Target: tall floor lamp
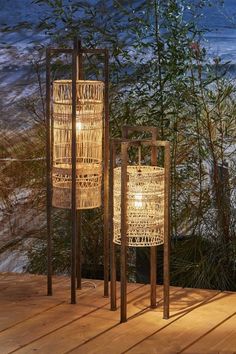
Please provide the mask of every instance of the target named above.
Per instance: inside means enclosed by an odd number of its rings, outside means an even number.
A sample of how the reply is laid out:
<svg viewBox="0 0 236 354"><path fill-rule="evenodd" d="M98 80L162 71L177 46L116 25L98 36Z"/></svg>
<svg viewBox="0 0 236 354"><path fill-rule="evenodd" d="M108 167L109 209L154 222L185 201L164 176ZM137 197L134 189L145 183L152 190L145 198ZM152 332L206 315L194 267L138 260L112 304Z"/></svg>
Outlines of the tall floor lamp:
<svg viewBox="0 0 236 354"><path fill-rule="evenodd" d="M73 48L47 48L46 55L46 105L47 139L46 149L47 153L47 238L48 249L47 290L48 295L52 295L52 207L71 209L72 220L71 259L71 303L76 304L76 288L81 289L81 237L80 233L81 225L81 210L96 208L102 206L102 190L103 192L104 220L104 296L108 296L109 268L109 201L108 196L109 188L109 111L108 90L109 80L108 65L109 57L107 49L90 49L81 47L81 42L75 39ZM83 61L85 55L104 55L104 81L84 80ZM60 80L52 80L51 68L53 56L63 54L70 55L72 59L71 64L72 79Z"/></svg>

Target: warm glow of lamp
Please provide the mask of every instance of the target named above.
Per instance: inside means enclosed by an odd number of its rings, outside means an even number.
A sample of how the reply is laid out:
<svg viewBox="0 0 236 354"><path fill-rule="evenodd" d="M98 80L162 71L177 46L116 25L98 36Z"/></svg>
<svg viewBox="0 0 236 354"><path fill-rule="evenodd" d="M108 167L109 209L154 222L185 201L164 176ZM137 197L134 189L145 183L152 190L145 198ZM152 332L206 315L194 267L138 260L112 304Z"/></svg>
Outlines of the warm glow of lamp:
<svg viewBox="0 0 236 354"><path fill-rule="evenodd" d="M76 121L77 143L76 142L77 180L76 178L78 192L76 198L77 209L89 209L101 206L102 165L103 123L103 99L104 83L100 81L77 80L76 85ZM72 84L71 80L57 80L53 82L53 165L52 169L53 189L53 194L52 205L56 207L71 209L71 182L72 168L71 161L72 125Z"/></svg>
<svg viewBox="0 0 236 354"><path fill-rule="evenodd" d="M164 243L164 168L155 166L132 166L130 164L127 168L127 240L127 245L135 247L150 246L156 246ZM114 170L114 197L113 201L114 207L114 215L113 220L114 230L114 242L121 245L121 168L117 166Z"/></svg>
<svg viewBox="0 0 236 354"><path fill-rule="evenodd" d="M134 206L137 208L141 208L143 206L142 199L142 194L140 193L136 193L134 197Z"/></svg>
<svg viewBox="0 0 236 354"><path fill-rule="evenodd" d="M82 123L78 121L77 123L76 121L76 131L79 132L81 131L82 127Z"/></svg>

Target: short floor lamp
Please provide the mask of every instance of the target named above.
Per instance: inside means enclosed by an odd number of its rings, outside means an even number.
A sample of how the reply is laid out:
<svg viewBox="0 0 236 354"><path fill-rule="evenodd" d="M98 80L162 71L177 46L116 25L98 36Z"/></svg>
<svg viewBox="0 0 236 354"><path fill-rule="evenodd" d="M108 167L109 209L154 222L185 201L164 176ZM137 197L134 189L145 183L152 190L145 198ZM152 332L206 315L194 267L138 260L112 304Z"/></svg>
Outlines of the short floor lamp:
<svg viewBox="0 0 236 354"><path fill-rule="evenodd" d="M121 254L120 259L121 269L120 273L121 281L121 309L120 322L127 322L127 247L151 247L151 307L156 308L156 246L164 244L163 270L164 274L164 307L163 311L165 319L169 318L169 221L169 198L170 176L170 147L169 142L156 140L155 128L147 127L132 127L132 129L140 131L143 129L152 133L152 139L130 139L124 138L111 140L110 194L111 224L111 310L116 310L116 266L115 245L121 245ZM133 159L135 150L138 151L138 161L135 165L130 163L131 150ZM120 160L122 166L117 166L118 157L117 151L120 146L121 153ZM148 160L147 155L147 149L149 150L150 160L151 164L147 164ZM158 160L163 160L162 166L158 165ZM142 150L145 150L145 158L142 158Z"/></svg>

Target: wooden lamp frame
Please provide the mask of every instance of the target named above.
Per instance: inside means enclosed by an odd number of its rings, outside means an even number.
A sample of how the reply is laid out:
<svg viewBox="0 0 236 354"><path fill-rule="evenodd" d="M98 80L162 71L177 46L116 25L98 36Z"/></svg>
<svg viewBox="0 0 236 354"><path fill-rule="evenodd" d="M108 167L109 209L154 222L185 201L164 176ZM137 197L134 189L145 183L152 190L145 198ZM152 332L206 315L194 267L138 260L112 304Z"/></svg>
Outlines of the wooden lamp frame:
<svg viewBox="0 0 236 354"><path fill-rule="evenodd" d="M170 145L168 141L157 141L157 129L154 127L133 127L125 126L122 131L123 139L111 139L110 144L110 151L111 155L110 166L110 208L111 212L110 221L110 229L111 233L110 242L111 285L111 310L117 310L116 295L116 262L115 245L113 241L113 189L114 169L116 166L116 150L118 146L121 146L121 230L121 298L120 321L122 323L127 321L127 178L128 150L131 147L138 147L147 146L151 147L151 164L156 167L157 163L158 149L164 148L164 181L165 185L164 208L164 255L163 259L164 287L164 296L163 319L169 319L169 291L170 277L169 273L170 253L170 191ZM156 308L156 292L157 246L152 246L150 252L151 259L150 264L151 281L150 308ZM134 132L147 132L151 133L151 139L128 139L128 134Z"/></svg>
<svg viewBox="0 0 236 354"><path fill-rule="evenodd" d="M52 167L53 157L52 153L53 149L53 122L51 106L51 60L53 55L68 54L72 56L72 148L71 152L72 160L72 177L71 200L72 226L71 253L71 303L76 304L76 288L81 290L81 237L80 233L81 225L81 214L76 205L76 195L77 191L76 180L76 87L76 80L83 80L83 55L89 54L94 55L104 55L104 117L103 140L103 187L104 223L104 296L108 298L109 286L109 194L109 102L109 54L107 49L90 49L81 47L81 41L75 38L73 48L47 48L46 53L46 145L47 185L47 295L52 295Z"/></svg>

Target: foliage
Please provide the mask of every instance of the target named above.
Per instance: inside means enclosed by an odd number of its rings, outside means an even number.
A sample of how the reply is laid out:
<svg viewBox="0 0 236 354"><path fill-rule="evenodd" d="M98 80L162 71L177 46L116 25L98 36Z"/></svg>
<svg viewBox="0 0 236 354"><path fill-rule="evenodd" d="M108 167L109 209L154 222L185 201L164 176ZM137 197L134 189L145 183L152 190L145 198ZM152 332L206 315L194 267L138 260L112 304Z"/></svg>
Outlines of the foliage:
<svg viewBox="0 0 236 354"><path fill-rule="evenodd" d="M53 268L56 272L60 274L64 274L69 273L70 269L70 219L68 213L69 212L59 211L53 213L53 249L52 262ZM32 248L29 252L29 260L30 260L27 271L34 273L46 273L47 267L47 237L45 227L40 239L36 242L34 244Z"/></svg>
<svg viewBox="0 0 236 354"><path fill-rule="evenodd" d="M102 249L102 229L100 220L101 218L100 212L94 212L88 211L87 213L81 212L82 224L81 234L82 244L82 262L84 265L82 274L88 278L102 278L102 255L98 250ZM53 243L52 252L52 266L55 274L67 274L70 272L71 258L71 215L70 211L53 209L52 226L53 229L52 234L52 245ZM47 237L45 227L42 232L41 236L37 242L35 242L32 248L29 252L29 263L27 271L34 273L46 273L47 267L47 243L46 239Z"/></svg>
<svg viewBox="0 0 236 354"><path fill-rule="evenodd" d="M173 280L173 285L188 287L193 287L211 289L216 289L224 291L227 290L236 291L236 286L235 279L236 275L235 260L236 250L236 246L235 242L224 245L220 241L214 242L208 239L201 237L190 238L178 240L173 248L171 263L171 272Z"/></svg>
<svg viewBox="0 0 236 354"><path fill-rule="evenodd" d="M166 1L156 0L113 1L37 0L33 2L45 8L44 17L40 19L35 28L46 33L54 45L69 46L75 34L83 39L83 45L90 47L108 47L110 54L110 92L111 132L112 136L120 136L122 125L152 125L159 128L159 137L171 141L172 173L171 179L173 256L172 260L173 274L173 282L180 285L217 288L222 289L235 289L236 280L235 275L235 162L236 133L235 125L235 82L229 79L228 70L229 63L222 63L220 58L210 59L204 47L204 37L206 29L202 29L200 20L206 7L211 5L212 1L170 0ZM84 262L90 265L94 275L102 262L102 242L101 211L83 212L82 223ZM66 272L69 268L69 233L63 234L63 230L68 230L68 217L66 223L59 218L54 231L54 243L57 250L54 260L54 267L60 272ZM40 100L30 97L22 104L32 115L37 126L43 128L44 116L44 106L42 76L44 62L41 50L39 57L34 59L35 69L39 90L37 94ZM45 255L45 244L40 241L30 255L30 269L34 271L45 269L40 263L41 256ZM91 68L96 77L101 77L102 69L94 58L88 56L85 61L85 73ZM53 77L68 69L68 62L62 58L58 58L53 65ZM181 236L190 236L184 241L180 241ZM64 260L64 266L59 265L60 258Z"/></svg>

